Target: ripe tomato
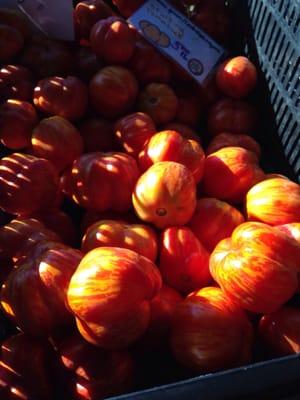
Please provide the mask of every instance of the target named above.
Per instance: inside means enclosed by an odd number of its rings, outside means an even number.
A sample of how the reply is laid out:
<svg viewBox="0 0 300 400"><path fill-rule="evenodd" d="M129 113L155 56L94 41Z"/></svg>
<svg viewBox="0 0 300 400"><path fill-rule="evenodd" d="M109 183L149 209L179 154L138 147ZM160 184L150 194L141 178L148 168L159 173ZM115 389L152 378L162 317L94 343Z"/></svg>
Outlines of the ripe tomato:
<svg viewBox="0 0 300 400"><path fill-rule="evenodd" d="M144 113L136 113L125 116L116 123L114 131L116 137L126 152L136 158L140 152L144 147L148 141L156 132L156 128L154 122L150 116Z"/></svg>
<svg viewBox="0 0 300 400"><path fill-rule="evenodd" d="M205 157L204 151L199 143L193 140L184 139L180 134L175 131L162 131L152 136L147 143L139 155L139 164L141 171L145 171L152 165L158 162L167 161L173 161L184 165L189 169L197 183L202 179L204 171Z"/></svg>
<svg viewBox="0 0 300 400"><path fill-rule="evenodd" d="M148 326L150 315L150 300L156 296L162 285L160 274L156 266L147 258L139 255L133 251L127 249L108 247L100 247L86 254L76 271L73 275L68 290L68 301L69 307L76 317L77 326L82 336L89 342L105 349L118 349L127 347L142 335Z"/></svg>
<svg viewBox="0 0 300 400"><path fill-rule="evenodd" d="M183 302L179 304L173 318L173 324L171 334L171 349L177 361L193 370L203 373L212 372L245 364L250 361L253 338L253 329L245 313L236 305L232 301L220 288L212 287L207 287L191 294Z"/></svg>
<svg viewBox="0 0 300 400"><path fill-rule="evenodd" d="M133 74L126 68L119 66L108 66L99 71L91 80L89 86L89 91L91 104L95 111L100 115L109 118L113 118L118 117L125 113L130 111L136 99L138 92L138 84Z"/></svg>
<svg viewBox="0 0 300 400"><path fill-rule="evenodd" d="M276 228L278 229L282 232L293 238L299 243L300 243L300 222L296 223L291 223L277 226Z"/></svg>
<svg viewBox="0 0 300 400"><path fill-rule="evenodd" d="M93 52L100 58L104 60L107 64L123 64L127 62L133 54L135 42L135 34L124 19L117 17L109 17L109 18L97 21L91 30L90 41Z"/></svg>
<svg viewBox="0 0 300 400"><path fill-rule="evenodd" d="M246 200L246 206L248 217L249 219L261 221L271 225L281 225L296 222L300 222L300 185L289 180L278 177L265 180L257 184L248 192Z"/></svg>
<svg viewBox="0 0 300 400"><path fill-rule="evenodd" d="M196 186L195 181L191 173L184 165L173 162L159 162L150 167L139 179L133 192L132 199L135 211L139 218L143 221L152 223L158 228L162 229L171 226L177 226L185 225L190 219L195 211L196 203Z"/></svg>
<svg viewBox="0 0 300 400"><path fill-rule="evenodd" d="M212 279L209 270L209 254L207 251L189 228L183 227L181 228L173 227L165 230L162 233L160 245L160 257L159 266L164 282L178 291L185 295L208 285Z"/></svg>
<svg viewBox="0 0 300 400"><path fill-rule="evenodd" d="M59 116L54 116L41 121L33 131L31 140L32 146L32 154L38 157L48 159L54 166L60 172L72 164L74 160L82 154L83 150L83 141L79 132L68 120Z"/></svg>
<svg viewBox="0 0 300 400"><path fill-rule="evenodd" d="M261 150L260 146L251 136L242 134L221 133L216 136L213 139L210 143L206 151L206 154L211 154L225 147L241 147L253 152L257 157L259 160L261 156Z"/></svg>
<svg viewBox="0 0 300 400"><path fill-rule="evenodd" d="M51 77L40 80L34 90L33 102L38 109L49 115L56 115L71 120L75 120L81 118L84 114L86 110L88 101L88 94L86 86L76 77L70 76L66 78L58 77Z"/></svg>
<svg viewBox="0 0 300 400"><path fill-rule="evenodd" d="M203 185L204 193L210 197L214 197L223 200L231 202L238 203L242 201L249 190L258 182L264 178L264 173L259 167L257 158L255 154L247 150L240 147L225 147L216 152L211 154L207 157L204 169Z"/></svg>
<svg viewBox="0 0 300 400"><path fill-rule="evenodd" d="M31 140L32 130L38 123L38 117L35 109L29 102L20 100L9 99L0 106L0 140L5 146L13 150L18 150L30 146Z"/></svg>
<svg viewBox="0 0 300 400"><path fill-rule="evenodd" d="M235 229L231 238L222 240L216 247L210 258L210 270L214 279L235 303L252 312L259 313L267 313L275 311L295 294L298 284L298 274L300 270L300 244L275 228L258 222L247 222Z"/></svg>
<svg viewBox="0 0 300 400"><path fill-rule="evenodd" d="M195 235L208 251L212 252L217 244L222 240L231 236L233 230L245 221L245 220L242 214L234 207L220 200L213 198L202 198L198 200L196 210L188 225Z"/></svg>
<svg viewBox="0 0 300 400"><path fill-rule="evenodd" d="M216 75L216 81L219 89L226 95L238 99L246 96L253 90L256 85L257 81L257 71L255 66L248 58L243 56L239 56L228 60L219 66Z"/></svg>
<svg viewBox="0 0 300 400"><path fill-rule="evenodd" d="M179 106L178 98L172 88L165 84L151 83L144 88L140 93L138 101L138 110L149 114L156 124L165 124L172 121L175 117Z"/></svg>
<svg viewBox="0 0 300 400"><path fill-rule="evenodd" d="M86 253L98 247L113 247L126 248L134 251L141 255L146 257L155 263L157 256L157 239L156 234L153 229L145 225L137 224L129 224L125 222L110 220L100 220L89 227L82 240L81 250Z"/></svg>
<svg viewBox="0 0 300 400"><path fill-rule="evenodd" d="M15 153L0 160L0 208L6 212L19 215L28 215L40 210L52 206L56 198L58 187L58 175L53 165L47 160L24 154L19 153Z"/></svg>
<svg viewBox="0 0 300 400"><path fill-rule="evenodd" d="M245 101L223 98L216 103L210 108L208 118L208 130L211 135L215 136L220 133L227 132L241 134L251 134L254 130L256 122L256 112L252 106Z"/></svg>

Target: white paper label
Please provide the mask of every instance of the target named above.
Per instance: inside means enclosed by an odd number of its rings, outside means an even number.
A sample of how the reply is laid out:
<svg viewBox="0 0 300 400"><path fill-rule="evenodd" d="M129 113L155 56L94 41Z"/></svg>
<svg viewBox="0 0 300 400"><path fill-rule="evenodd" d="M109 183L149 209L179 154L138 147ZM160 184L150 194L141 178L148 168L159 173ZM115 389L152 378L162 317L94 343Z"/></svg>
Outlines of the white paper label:
<svg viewBox="0 0 300 400"><path fill-rule="evenodd" d="M171 58L181 66L196 80L202 84L212 71L224 58L226 54L226 50L219 45L210 37L187 18L173 7L166 0L148 0L128 20L145 38L160 51Z"/></svg>
<svg viewBox="0 0 300 400"><path fill-rule="evenodd" d="M73 7L72 0L18 0L18 6L31 20L37 27L50 37L52 38L64 40L74 40L74 36Z"/></svg>

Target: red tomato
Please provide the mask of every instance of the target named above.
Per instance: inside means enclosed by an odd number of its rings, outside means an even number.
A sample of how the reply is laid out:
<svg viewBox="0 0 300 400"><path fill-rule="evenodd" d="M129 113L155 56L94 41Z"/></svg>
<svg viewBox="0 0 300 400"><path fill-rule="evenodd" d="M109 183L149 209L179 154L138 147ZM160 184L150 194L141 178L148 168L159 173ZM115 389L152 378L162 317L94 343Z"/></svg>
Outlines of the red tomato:
<svg viewBox="0 0 300 400"><path fill-rule="evenodd" d="M210 270L214 279L235 303L252 312L259 313L267 313L275 311L295 294L298 283L298 274L300 270L300 246L297 242L273 227L257 222L249 222L241 225L233 232L232 238L221 241L216 247L210 258Z"/></svg>
<svg viewBox="0 0 300 400"><path fill-rule="evenodd" d="M262 316L259 325L259 333L264 343L264 345L274 356L285 356L297 353L300 353L300 310L292 307L284 306L276 312Z"/></svg>
<svg viewBox="0 0 300 400"><path fill-rule="evenodd" d="M146 0L113 0L113 4L117 7L121 15L122 15L127 18L133 14L144 2Z"/></svg>
<svg viewBox="0 0 300 400"><path fill-rule="evenodd" d="M189 169L197 184L202 178L204 173L205 155L203 150L199 142L183 138L180 134L175 131L162 131L151 137L139 155L139 164L141 171L146 171L151 166L156 163L164 161L173 161L184 165Z"/></svg>
<svg viewBox="0 0 300 400"><path fill-rule="evenodd" d="M259 167L257 158L255 154L247 150L240 147L225 147L207 157L204 169L203 188L206 195L230 202L238 203L242 201L249 190L258 182L264 178L264 173Z"/></svg>
<svg viewBox="0 0 300 400"><path fill-rule="evenodd" d="M216 103L210 108L208 118L208 130L211 135L215 136L220 133L227 132L241 134L250 134L254 131L256 122L256 112L252 106L245 101L223 98Z"/></svg>
<svg viewBox="0 0 300 400"><path fill-rule="evenodd" d="M157 236L153 229L145 225L137 224L129 224L124 222L111 220L100 220L89 227L82 240L81 250L86 253L98 247L113 247L126 248L132 250L154 262L157 257Z"/></svg>
<svg viewBox="0 0 300 400"><path fill-rule="evenodd" d="M29 68L34 74L34 75L40 79L52 76L67 76L73 73L75 62L74 55L66 43L55 41L44 36L40 35L33 35L30 40L26 43L21 55L20 60L21 65Z"/></svg>
<svg viewBox="0 0 300 400"><path fill-rule="evenodd" d="M122 115L131 109L136 99L138 92L138 84L133 74L126 68L118 66L108 66L99 71L92 79L90 82L89 89L91 105L98 114L108 118L114 118Z"/></svg>
<svg viewBox="0 0 300 400"><path fill-rule="evenodd" d="M156 128L154 122L151 117L146 114L142 113L135 113L127 116L121 119L116 123L114 131L116 137L126 152L136 158L140 152L144 147L149 139L156 133Z"/></svg>
<svg viewBox="0 0 300 400"><path fill-rule="evenodd" d="M138 36L136 41L133 55L129 61L128 66L135 75L138 80L141 84L147 84L152 82L161 83L168 83L171 78L170 64L167 59L162 56L156 49L147 42L140 36Z"/></svg>
<svg viewBox="0 0 300 400"><path fill-rule="evenodd" d="M242 147L256 154L258 159L262 158L261 157L261 150L260 146L251 136L242 134L220 133L211 141L207 149L206 154L211 154L225 147Z"/></svg>
<svg viewBox="0 0 300 400"><path fill-rule="evenodd" d="M133 31L129 26L126 21L118 17L109 17L109 18L98 21L93 27L91 31L90 40L91 46L93 51L99 58L104 60L107 64L122 64L127 62L133 54L135 41L135 35Z"/></svg>
<svg viewBox="0 0 300 400"><path fill-rule="evenodd" d="M83 140L78 130L67 120L59 116L54 116L41 121L33 131L31 140L32 146L32 154L38 157L45 158L52 162L52 163L59 172L62 171L73 163L73 161L81 155L83 151Z"/></svg>
<svg viewBox="0 0 300 400"><path fill-rule="evenodd" d="M300 222L296 223L291 223L283 225L280 225L275 228L279 229L282 232L293 238L300 244Z"/></svg>
<svg viewBox="0 0 300 400"><path fill-rule="evenodd" d="M246 200L246 206L248 218L252 220L257 220L272 225L281 225L296 222L300 222L300 185L289 180L280 177L265 180L257 184L248 192Z"/></svg>
<svg viewBox="0 0 300 400"><path fill-rule="evenodd" d="M36 107L45 113L51 115L57 115L72 120L80 119L86 111L88 99L88 94L86 86L77 78L73 76L66 77L68 78L56 77L51 77L40 80L34 90L34 96L33 100Z"/></svg>
<svg viewBox="0 0 300 400"><path fill-rule="evenodd" d="M207 251L189 228L184 227L182 228L173 227L163 231L161 239L159 268L161 272L164 281L169 285L181 293L188 294L209 284L211 280L211 276L209 270L209 255Z"/></svg>
<svg viewBox="0 0 300 400"><path fill-rule="evenodd" d="M87 400L96 400L124 393L126 391L131 388L133 382L134 364L130 355L126 350L120 351L108 352L91 345L81 338L77 333L72 336L68 337L61 342L58 347L58 352L62 365L69 373L68 383L74 399Z"/></svg>
<svg viewBox="0 0 300 400"><path fill-rule="evenodd" d="M195 210L196 204L196 186L195 181L190 171L183 165L178 163L165 161L157 163L148 169L138 180L132 195L132 199L135 211L139 218L143 221L152 223L158 228L163 229L172 226L178 226L185 225L191 218Z"/></svg>
<svg viewBox="0 0 300 400"><path fill-rule="evenodd" d="M201 139L195 131L187 125L175 122L174 123L170 123L165 125L163 128L163 130L169 130L178 132L178 133L186 139L193 140L194 140L200 143L201 145Z"/></svg>
<svg viewBox="0 0 300 400"><path fill-rule="evenodd" d="M195 235L208 251L212 252L217 244L222 240L229 237L237 226L243 223L245 220L243 216L238 210L227 203L214 198L203 198L197 201L196 211L188 225Z"/></svg>
<svg viewBox="0 0 300 400"><path fill-rule="evenodd" d="M61 244L52 242L43 242L35 247L24 262L19 264L17 269L10 274L2 287L1 296L1 304L4 311L9 318L24 332L34 336L46 336L60 327L72 324L72 317L66 306L66 293L71 277L75 271L83 255L78 251Z"/></svg>
<svg viewBox="0 0 300 400"><path fill-rule="evenodd" d="M245 313L239 307L235 305L227 295L218 288L214 287L209 287L193 293L184 300L178 307L173 319L173 323L171 335L171 348L175 357L179 362L193 370L203 373L212 372L245 364L250 361L253 338L253 329Z"/></svg>
<svg viewBox="0 0 300 400"><path fill-rule="evenodd" d="M21 50L24 44L24 38L18 30L11 26L0 23L0 59L1 63L11 62L14 58Z"/></svg>
<svg viewBox="0 0 300 400"><path fill-rule="evenodd" d="M18 400L37 399L52 400L55 396L55 391L59 385L56 374L58 370L55 351L47 340L34 338L21 333L11 337L3 342L1 348L1 364L2 368L12 371L14 376L11 382L7 381L7 392L15 393L15 397L9 397L3 396L2 399L14 399ZM18 381L20 386L16 392L14 387ZM24 397L17 392L24 393Z"/></svg>
<svg viewBox="0 0 300 400"><path fill-rule="evenodd" d="M248 58L243 56L239 56L228 60L219 66L216 75L216 81L219 89L226 95L238 99L246 96L253 90L256 85L257 81L257 71L255 66Z"/></svg>
<svg viewBox="0 0 300 400"><path fill-rule="evenodd" d="M100 61L97 57L92 51L90 47L85 46L81 46L77 48L76 57L76 66L77 76L84 82L88 83L92 78L103 66L103 61Z"/></svg>
<svg viewBox="0 0 300 400"><path fill-rule="evenodd" d="M0 106L0 140L5 146L13 150L18 150L30 146L32 130L38 123L38 117L35 108L28 102L19 100L9 99Z"/></svg>
<svg viewBox="0 0 300 400"><path fill-rule="evenodd" d="M2 67L0 71L0 100L14 99L28 101L32 100L33 86L33 75L30 70L26 68L19 65L14 65L10 64Z"/></svg>
<svg viewBox="0 0 300 400"><path fill-rule="evenodd" d="M114 151L118 149L118 145L115 139L113 129L113 123L107 120L100 118L92 118L83 121L80 125L79 128L84 144L84 149L86 153L91 152L109 152Z"/></svg>
<svg viewBox="0 0 300 400"><path fill-rule="evenodd" d="M74 15L75 29L78 35L82 38L89 39L91 30L94 25L100 20L112 16L113 12L109 5L102 0L87 0L83 1L80 1L76 6L74 10Z"/></svg>
<svg viewBox="0 0 300 400"><path fill-rule="evenodd" d="M140 93L138 101L138 110L149 114L156 124L165 124L172 121L175 118L179 105L178 99L174 91L168 85L164 84L155 83L151 83L144 88Z"/></svg>
<svg viewBox="0 0 300 400"><path fill-rule="evenodd" d="M131 195L135 184L139 176L139 171L135 159L124 153L104 153L97 152L93 153L88 153L83 155L74 162L72 168L65 173L62 184L63 190L65 194L73 199L80 206L90 210L101 211L113 210L115 211L124 212L130 209L132 204L131 199Z"/></svg>
<svg viewBox="0 0 300 400"><path fill-rule="evenodd" d="M70 309L75 315L78 329L83 337L88 341L105 349L111 349L125 348L143 334L148 325L150 316L150 300L156 296L162 285L160 274L156 266L147 258L139 255L133 251L127 249L104 247L92 250L85 256L71 279L68 291L68 302Z"/></svg>
<svg viewBox="0 0 300 400"><path fill-rule="evenodd" d="M53 165L48 160L42 159L29 155L19 153L15 153L0 160L0 208L6 212L20 215L31 214L42 209L46 209L54 203L58 189L58 175Z"/></svg>

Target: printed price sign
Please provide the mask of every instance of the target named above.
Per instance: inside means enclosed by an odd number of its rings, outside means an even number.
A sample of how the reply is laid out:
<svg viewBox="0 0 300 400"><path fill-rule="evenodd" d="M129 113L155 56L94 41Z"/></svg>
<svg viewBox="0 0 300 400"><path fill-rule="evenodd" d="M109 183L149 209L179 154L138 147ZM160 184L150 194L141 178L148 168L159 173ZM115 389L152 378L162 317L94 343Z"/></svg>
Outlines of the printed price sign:
<svg viewBox="0 0 300 400"><path fill-rule="evenodd" d="M164 0L148 0L138 11L129 18L129 22L151 43L160 51L170 57L186 70L192 77L202 84L212 71L224 58L227 51L218 44L204 32L199 28L194 25L191 21Z"/></svg>
<svg viewBox="0 0 300 400"><path fill-rule="evenodd" d="M38 28L50 37L63 40L74 40L73 6L72 0L17 0L19 8L23 11Z"/></svg>

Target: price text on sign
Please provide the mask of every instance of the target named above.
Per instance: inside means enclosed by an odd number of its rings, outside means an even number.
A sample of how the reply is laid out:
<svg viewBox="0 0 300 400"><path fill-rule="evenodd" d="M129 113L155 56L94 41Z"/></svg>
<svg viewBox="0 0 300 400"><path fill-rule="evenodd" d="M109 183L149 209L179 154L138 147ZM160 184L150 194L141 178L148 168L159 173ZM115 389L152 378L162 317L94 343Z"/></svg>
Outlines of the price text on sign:
<svg viewBox="0 0 300 400"><path fill-rule="evenodd" d="M141 34L159 50L171 58L181 66L195 79L202 84L218 63L223 60L226 54L225 48L223 48L196 26L187 18L173 7L167 1L161 0L148 0L136 13L129 18L129 22L136 27Z"/></svg>

